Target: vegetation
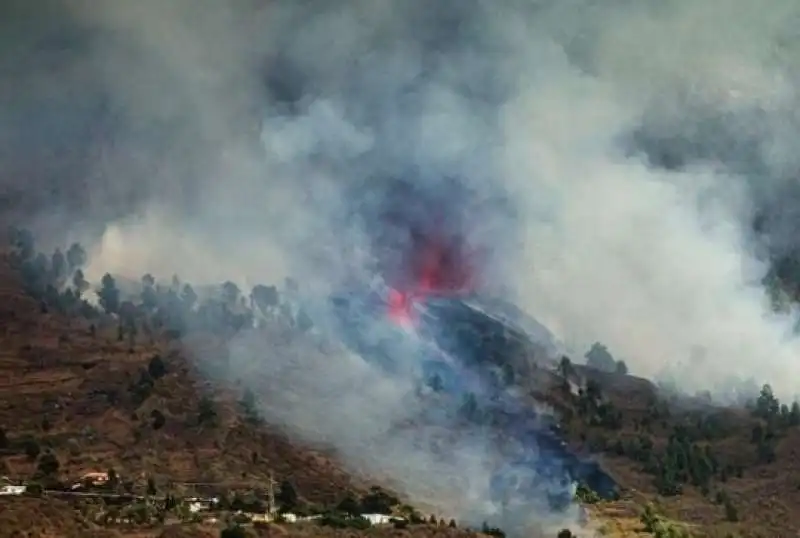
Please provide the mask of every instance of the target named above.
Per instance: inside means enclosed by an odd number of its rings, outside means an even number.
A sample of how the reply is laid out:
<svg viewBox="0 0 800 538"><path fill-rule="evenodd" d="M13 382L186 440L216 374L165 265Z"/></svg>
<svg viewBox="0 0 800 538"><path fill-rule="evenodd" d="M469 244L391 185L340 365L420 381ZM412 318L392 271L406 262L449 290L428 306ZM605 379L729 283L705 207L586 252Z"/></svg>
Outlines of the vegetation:
<svg viewBox="0 0 800 538"><path fill-rule="evenodd" d="M82 271L88 260L84 249L76 243L47 255L37 252L30 231L12 229L13 249L9 259L20 274L26 294L35 299L38 313L63 315L72 328L58 333L58 345L66 351L79 348L72 342L86 337L104 351L114 345L126 350L122 377L91 388L91 399L132 418L132 440L121 442L154 447L177 428L189 428L195 437L188 444L204 437L222 455L227 436L252 437L243 448L249 463L236 473L244 478L252 467L262 467L276 458L263 455L260 439L248 432L262 431L259 396L244 386L230 403L213 391L203 391L200 398L186 398L187 417L171 408L170 393L186 374L186 366L174 356L181 340L210 334L222 340L237 332L277 322L298 331L310 330L311 320L301 312L292 311L279 287L257 284L247 293L231 282L221 283L216 290L199 290L176 277L165 283L145 274L133 293L110 274L90 284ZM587 368L562 357L556 368L561 378L555 391L542 395L564 417L563 428L570 440L605 453L648 476L652 488L646 494L660 497L664 514L697 498L697 492L714 507L717 520L733 527L748 524L753 508L737 489L759 466L782 465L786 459L780 445L792 438L800 425L800 404L780 402L766 384L741 417L733 418L716 408L678 409L663 395L651 394L645 405L633 406L602 381L615 375L634 382L623 361L617 361L603 344L597 343L586 353ZM64 480L91 432L62 441L58 412L39 413L35 428L21 431L0 428L0 449L26 465L31 493L72 486ZM379 488L357 491L333 500L310 502L308 485L295 480L284 468L274 496L279 513L320 514L319 526L360 530L370 526L363 513L404 514L398 498ZM152 476L140 483L125 478L123 463L114 461L122 477L111 468L107 485L92 489L98 493L143 494L147 499L97 509L102 521L156 522L171 517L190 522L199 517L189 513L184 495L173 490L168 478ZM248 492L225 490L219 510L260 513L268 508L264 491L254 487ZM650 507L641 514L642 524L657 536L685 536L687 531ZM497 419L468 392L459 406L462 417L485 425ZM502 387L522 379L514 364L499 362L496 374ZM395 525L400 528L418 525L444 526L442 522L426 520L411 508ZM602 505L597 493L579 484L575 498L585 505ZM25 343L32 370L45 359L35 344ZM436 375L428 382L435 393L444 391L443 380ZM246 532L242 521L224 528L223 533ZM485 525L482 532L503 537L503 531ZM113 320L111 345L105 336L109 320ZM221 352L219 364L223 368L228 358ZM239 421L231 423L231 408ZM93 366L87 360L85 377ZM571 536L565 528L557 536ZM208 462L198 460L198 469Z"/></svg>
<svg viewBox="0 0 800 538"><path fill-rule="evenodd" d="M683 526L670 521L658 514L652 504L648 504L645 508L640 518L646 532L652 533L657 538L689 538L690 535L687 529Z"/></svg>

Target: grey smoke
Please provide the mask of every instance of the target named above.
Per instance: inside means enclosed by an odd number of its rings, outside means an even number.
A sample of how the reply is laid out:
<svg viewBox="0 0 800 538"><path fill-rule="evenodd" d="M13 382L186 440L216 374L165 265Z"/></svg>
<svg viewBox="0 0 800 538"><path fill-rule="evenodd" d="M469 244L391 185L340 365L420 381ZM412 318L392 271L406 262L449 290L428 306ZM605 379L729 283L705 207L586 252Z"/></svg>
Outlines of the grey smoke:
<svg viewBox="0 0 800 538"><path fill-rule="evenodd" d="M5 37L16 45L2 57L0 128L4 187L25 193L27 203L40 210L34 224L43 230L89 241L93 246L91 277L110 271L136 277L145 272L207 282L233 279L244 286L296 276L312 302L347 280L375 281L377 221L372 218L386 178L400 178L439 198L446 217L462 222L464 235L487 256L481 266L482 284L531 313L575 351L601 340L637 374L670 378L685 391L710 390L722 395L742 378L770 382L781 397L795 395L799 345L793 334L794 314L772 315L759 280L766 270L765 248L791 249L796 242L795 199L781 194L795 188L798 166L797 25L800 6L790 0L760 6L743 0L597 1L294 1L110 1L66 0L55 2L9 4ZM396 417L402 388L372 394L358 390L352 358L339 352L318 376L295 387L307 394L350 381L340 409L357 421L362 408ZM312 399L297 417L284 410L274 416L311 434L330 408ZM275 372L274 355L247 353L234 364ZM765 243L751 233L751 219L765 209L773 216ZM366 454L335 428L323 436L357 459ZM447 204L446 177L471 192L466 202ZM469 469L479 476L486 469L477 463Z"/></svg>

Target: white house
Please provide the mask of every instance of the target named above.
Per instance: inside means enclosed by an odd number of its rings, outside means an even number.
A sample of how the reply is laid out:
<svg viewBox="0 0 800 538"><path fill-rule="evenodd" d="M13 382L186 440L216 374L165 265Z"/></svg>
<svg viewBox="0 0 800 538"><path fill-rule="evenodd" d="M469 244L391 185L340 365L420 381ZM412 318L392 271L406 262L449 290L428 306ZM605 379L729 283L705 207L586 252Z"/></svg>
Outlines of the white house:
<svg viewBox="0 0 800 538"><path fill-rule="evenodd" d="M88 487L101 487L108 483L109 479L108 473L104 472L90 472L83 475L78 482L74 483L71 487L72 490L77 490Z"/></svg>
<svg viewBox="0 0 800 538"><path fill-rule="evenodd" d="M219 498L215 497L211 498L197 498L195 497L186 499L188 509L190 513L197 513L210 510L214 507L220 502Z"/></svg>
<svg viewBox="0 0 800 538"><path fill-rule="evenodd" d="M363 518L368 520L372 525L384 525L389 524L397 520L402 519L397 517L383 514L362 514Z"/></svg>
<svg viewBox="0 0 800 538"><path fill-rule="evenodd" d="M26 490L26 486L9 485L0 486L0 496L18 495L22 495Z"/></svg>

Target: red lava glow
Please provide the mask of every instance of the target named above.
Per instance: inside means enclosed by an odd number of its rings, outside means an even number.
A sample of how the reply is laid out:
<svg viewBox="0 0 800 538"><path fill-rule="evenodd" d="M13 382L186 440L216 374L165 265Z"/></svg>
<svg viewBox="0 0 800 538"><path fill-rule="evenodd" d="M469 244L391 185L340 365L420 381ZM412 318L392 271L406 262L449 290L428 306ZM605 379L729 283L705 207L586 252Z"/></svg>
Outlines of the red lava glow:
<svg viewBox="0 0 800 538"><path fill-rule="evenodd" d="M391 289L388 296L388 317L394 322L399 325L408 325L413 322L412 309L412 299L410 293L404 293L396 289Z"/></svg>
<svg viewBox="0 0 800 538"><path fill-rule="evenodd" d="M456 295L465 293L471 290L474 284L473 273L470 256L460 241L446 242L439 237L428 237L421 240L411 254L410 267L411 278L409 284L391 289L388 296L388 316L394 322L402 326L414 325L414 303L432 295Z"/></svg>

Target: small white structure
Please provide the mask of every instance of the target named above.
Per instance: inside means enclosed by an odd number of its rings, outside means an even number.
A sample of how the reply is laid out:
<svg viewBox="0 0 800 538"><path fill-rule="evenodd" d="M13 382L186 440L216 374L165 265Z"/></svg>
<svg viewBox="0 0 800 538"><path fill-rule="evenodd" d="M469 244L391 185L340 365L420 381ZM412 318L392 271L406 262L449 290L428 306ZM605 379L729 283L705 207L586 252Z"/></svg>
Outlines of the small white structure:
<svg viewBox="0 0 800 538"><path fill-rule="evenodd" d="M383 525L390 524L398 520L403 520L399 517L382 514L361 514L363 518L368 520L372 525Z"/></svg>
<svg viewBox="0 0 800 538"><path fill-rule="evenodd" d="M102 472L90 472L83 475L78 482L74 483L71 487L72 490L77 490L89 487L101 487L108 483L109 479L108 473Z"/></svg>
<svg viewBox="0 0 800 538"><path fill-rule="evenodd" d="M211 510L214 507L220 502L219 498L215 497L211 498L200 498L194 497L186 499L188 509L190 513L197 513Z"/></svg>
<svg viewBox="0 0 800 538"><path fill-rule="evenodd" d="M0 486L0 496L21 495L26 492L27 486L10 485Z"/></svg>
<svg viewBox="0 0 800 538"><path fill-rule="evenodd" d="M294 523L306 521L311 521L322 518L322 515L303 516L299 516L293 513L287 512L280 514L273 514L269 513L259 514L252 514L251 518L253 522L267 523L271 522Z"/></svg>

